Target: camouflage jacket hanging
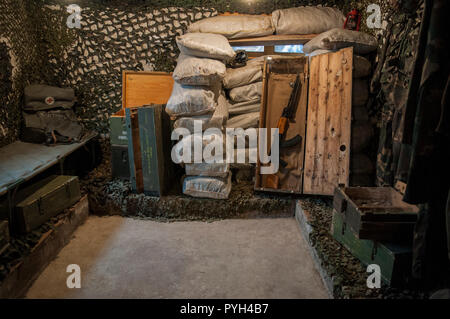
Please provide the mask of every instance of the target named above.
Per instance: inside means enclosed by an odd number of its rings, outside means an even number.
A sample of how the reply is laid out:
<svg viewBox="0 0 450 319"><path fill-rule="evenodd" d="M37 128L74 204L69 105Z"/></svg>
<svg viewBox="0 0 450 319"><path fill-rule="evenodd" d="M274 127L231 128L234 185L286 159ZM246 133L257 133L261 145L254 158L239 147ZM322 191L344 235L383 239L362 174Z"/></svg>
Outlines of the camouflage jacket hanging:
<svg viewBox="0 0 450 319"><path fill-rule="evenodd" d="M410 13L395 13L391 14L390 20L384 34L384 41L376 70L371 83L371 93L378 93L376 99L376 110L371 110L379 115L380 122L380 135L379 150L377 160L377 185L393 185L396 177L404 178L402 168L397 166L400 150L400 142L402 138L403 126L402 120L407 100L409 83L411 76L420 24L421 10Z"/></svg>

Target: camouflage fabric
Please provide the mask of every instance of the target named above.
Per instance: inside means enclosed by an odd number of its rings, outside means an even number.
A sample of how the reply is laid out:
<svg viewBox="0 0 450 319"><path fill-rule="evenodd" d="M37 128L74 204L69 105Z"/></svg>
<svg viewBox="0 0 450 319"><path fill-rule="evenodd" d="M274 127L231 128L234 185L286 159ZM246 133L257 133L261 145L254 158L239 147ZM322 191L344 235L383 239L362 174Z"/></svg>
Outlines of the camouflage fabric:
<svg viewBox="0 0 450 319"><path fill-rule="evenodd" d="M403 126L402 120L406 105L408 94L408 89L413 67L420 24L420 18L423 6L420 5L420 10L408 10L404 7L400 7L398 12L392 12L386 29L383 35L384 41L376 70L371 83L372 94L378 92L376 105L379 111L380 135L379 148L377 162L377 182L378 186L393 185L396 178L404 180L404 164L399 170L398 161L401 152L408 152L401 149L400 142L402 138ZM419 1L422 5L424 1ZM372 113L377 111L372 109Z"/></svg>
<svg viewBox="0 0 450 319"><path fill-rule="evenodd" d="M446 0L426 0L423 22L421 27L419 45L403 120L404 128L401 143L412 150L406 162L410 163L405 194L403 201L414 204L420 204L421 209L415 229L413 247L413 274L415 278L420 279L427 289L442 288L450 283L450 269L448 244L450 233L446 226L450 218L447 205L450 186L450 126L448 85L450 77L450 62L448 58L449 34L449 20L447 15L450 10L450 2Z"/></svg>
<svg viewBox="0 0 450 319"><path fill-rule="evenodd" d="M410 145L413 150L410 159L410 167L404 200L413 203L425 203L434 197L437 191L443 190L446 197L450 183L450 140L448 108L448 93L445 93L447 84L449 80L450 64L448 57L448 44L450 40L448 32L449 24L447 15L450 4L448 0L427 0L426 5L433 9L428 9L430 18L424 20L424 31L421 35L421 41L427 45L420 45L416 67L411 85L411 90L407 106L405 111L406 115L411 114L416 116L405 116L404 125L404 135L402 142Z"/></svg>

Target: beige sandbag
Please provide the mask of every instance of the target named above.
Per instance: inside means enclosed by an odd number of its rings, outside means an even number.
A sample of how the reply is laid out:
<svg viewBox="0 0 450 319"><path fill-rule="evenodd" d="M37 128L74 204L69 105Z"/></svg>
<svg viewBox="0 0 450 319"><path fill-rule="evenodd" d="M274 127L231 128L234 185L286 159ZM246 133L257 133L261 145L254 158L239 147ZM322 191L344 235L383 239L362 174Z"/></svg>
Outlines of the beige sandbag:
<svg viewBox="0 0 450 319"><path fill-rule="evenodd" d="M200 58L189 56L181 53L177 61L177 65L173 73L173 78L179 83L185 85L211 86L220 81L224 78L226 71L226 67L224 63L218 60L206 58Z"/></svg>
<svg viewBox="0 0 450 319"><path fill-rule="evenodd" d="M339 9L328 7L320 7L310 6L308 7L300 7L276 10L272 14L272 19L276 30L276 34L316 34L324 32L334 28L343 28L345 17Z"/></svg>
<svg viewBox="0 0 450 319"><path fill-rule="evenodd" d="M225 37L221 35L208 33L188 33L181 36L176 36L176 42L181 52L189 56L202 57L227 61L232 59L235 55L234 51Z"/></svg>
<svg viewBox="0 0 450 319"><path fill-rule="evenodd" d="M352 92L352 105L355 106L361 106L366 104L369 98L369 90L368 81L366 80L360 79L356 79L353 81Z"/></svg>
<svg viewBox="0 0 450 319"><path fill-rule="evenodd" d="M260 99L255 99L257 100L253 100L239 103L231 104L230 102L228 111L230 116L235 116L237 115L250 113L259 112L260 110L261 103Z"/></svg>
<svg viewBox="0 0 450 319"><path fill-rule="evenodd" d="M360 106L352 106L352 119L356 121L362 121L369 122L369 113L367 108L366 105L362 105Z"/></svg>
<svg viewBox="0 0 450 319"><path fill-rule="evenodd" d="M185 164L190 163L194 163L196 159L194 151L195 151L195 145L202 145L202 150L201 154L197 154L197 156L201 156L202 161L212 163L217 159L215 154L211 154L207 152L204 152L206 147L211 147L221 144L225 154L225 143L226 141L225 134L219 131L220 132L205 132L202 134L194 134L183 137L177 144L172 148L171 155L173 161L178 164L183 163ZM183 152L186 151L186 154Z"/></svg>
<svg viewBox="0 0 450 319"><path fill-rule="evenodd" d="M351 129L351 152L361 152L365 150L370 144L374 133L371 124L366 121L353 121Z"/></svg>
<svg viewBox="0 0 450 319"><path fill-rule="evenodd" d="M220 34L230 39L264 36L269 35L274 33L274 28L272 24L272 20L270 16L256 15L234 15L232 16L217 16L200 20L192 24L188 28L188 32L207 33Z"/></svg>
<svg viewBox="0 0 450 319"><path fill-rule="evenodd" d="M258 128L258 125L260 116L260 112L256 112L252 113L244 114L230 118L227 123L227 128L240 128L244 129L251 128Z"/></svg>
<svg viewBox="0 0 450 319"><path fill-rule="evenodd" d="M371 72L371 65L370 61L366 58L361 56L355 55L353 57L353 78L361 78L369 76Z"/></svg>
<svg viewBox="0 0 450 319"><path fill-rule="evenodd" d="M229 104L226 98L222 93L218 98L216 108L213 114L211 120L206 123L205 128L205 129L210 128L217 128L221 129L226 125L229 115Z"/></svg>
<svg viewBox="0 0 450 319"><path fill-rule="evenodd" d="M375 37L366 33L357 31L348 30L341 28L336 28L320 34L305 44L303 48L303 53L308 54L318 49L334 50L353 46L355 54L366 54L377 49L378 43Z"/></svg>
<svg viewBox="0 0 450 319"><path fill-rule="evenodd" d="M247 85L253 83L262 81L262 65L256 63L252 63L254 64L249 64L244 67L234 69L230 68L227 69L223 82L224 87L228 89L232 89L238 87Z"/></svg>
<svg viewBox="0 0 450 319"><path fill-rule="evenodd" d="M194 163L185 165L186 175L191 176L204 176L219 177L223 177L221 178L227 177L230 171L230 164L224 163L218 164L220 163L211 163L213 164L205 163Z"/></svg>
<svg viewBox="0 0 450 319"><path fill-rule="evenodd" d="M231 173L229 173L227 178L210 177L196 176L188 176L184 178L183 183L183 194L188 195L194 197L202 198L223 199L227 199L231 191Z"/></svg>
<svg viewBox="0 0 450 319"><path fill-rule="evenodd" d="M206 129L206 125L210 120L212 116L213 115L201 115L203 116L183 117L179 118L174 122L173 127L175 129L180 128L184 128L188 129L190 133L194 133L194 121L201 121L202 127L204 131Z"/></svg>
<svg viewBox="0 0 450 319"><path fill-rule="evenodd" d="M184 86L176 82L175 82L173 87L172 94L167 103L166 112L171 116L181 117L184 116L190 116L201 115L213 112L216 106L215 99L215 95L213 91L209 90L204 87Z"/></svg>
<svg viewBox="0 0 450 319"><path fill-rule="evenodd" d="M374 171L375 167L374 162L372 161L368 155L361 153L353 153L351 154L350 163L350 170L351 174L370 174Z"/></svg>
<svg viewBox="0 0 450 319"><path fill-rule="evenodd" d="M230 98L233 102L244 102L259 99L261 98L262 88L262 82L258 82L241 87L237 87L231 90L230 90L229 94Z"/></svg>

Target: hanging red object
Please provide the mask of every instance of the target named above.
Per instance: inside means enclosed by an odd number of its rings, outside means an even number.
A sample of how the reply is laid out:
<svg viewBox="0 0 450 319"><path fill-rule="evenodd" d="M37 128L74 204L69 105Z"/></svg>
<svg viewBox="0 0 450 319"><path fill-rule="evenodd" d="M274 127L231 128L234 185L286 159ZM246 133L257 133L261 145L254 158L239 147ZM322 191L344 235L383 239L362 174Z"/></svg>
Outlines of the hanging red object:
<svg viewBox="0 0 450 319"><path fill-rule="evenodd" d="M346 20L344 24L344 29L358 31L360 30L361 16L361 15L357 9L353 9L352 11L347 14Z"/></svg>

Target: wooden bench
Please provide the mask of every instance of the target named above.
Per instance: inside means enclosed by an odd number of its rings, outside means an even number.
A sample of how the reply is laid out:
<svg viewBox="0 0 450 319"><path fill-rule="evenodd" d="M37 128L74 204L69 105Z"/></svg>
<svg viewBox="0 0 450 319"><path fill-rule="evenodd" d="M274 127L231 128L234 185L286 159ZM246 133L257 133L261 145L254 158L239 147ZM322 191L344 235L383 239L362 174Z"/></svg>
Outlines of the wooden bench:
<svg viewBox="0 0 450 319"><path fill-rule="evenodd" d="M7 195L9 215L9 220L11 220L14 197L20 185L48 169L56 164L60 165L61 174L63 174L64 168L64 162L65 158L91 141L97 134L93 132L85 137L81 142L68 145L47 146L42 144L34 144L17 141L4 147L0 148L0 197Z"/></svg>

